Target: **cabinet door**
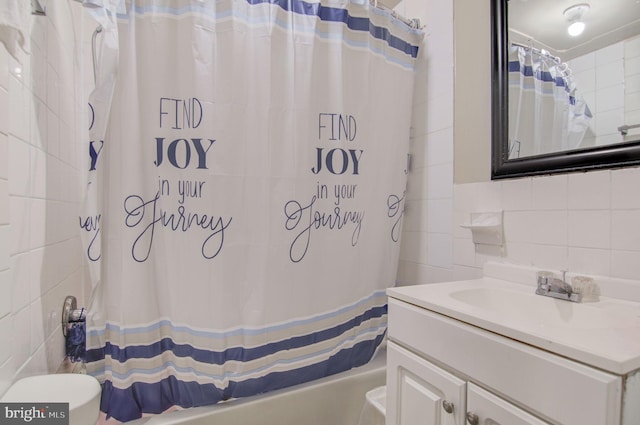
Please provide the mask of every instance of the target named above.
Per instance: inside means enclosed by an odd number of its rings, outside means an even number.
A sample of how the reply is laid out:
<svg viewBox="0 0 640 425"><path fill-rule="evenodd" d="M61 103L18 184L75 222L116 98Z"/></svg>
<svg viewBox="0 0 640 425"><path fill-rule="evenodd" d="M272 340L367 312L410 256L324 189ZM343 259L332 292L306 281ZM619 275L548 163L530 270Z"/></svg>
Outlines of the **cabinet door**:
<svg viewBox="0 0 640 425"><path fill-rule="evenodd" d="M467 383L467 399L468 425L550 425L550 424L535 417L530 414L493 394L471 383Z"/></svg>
<svg viewBox="0 0 640 425"><path fill-rule="evenodd" d="M465 399L466 383L458 378L389 340L387 350L387 392L386 425L464 425L465 417Z"/></svg>

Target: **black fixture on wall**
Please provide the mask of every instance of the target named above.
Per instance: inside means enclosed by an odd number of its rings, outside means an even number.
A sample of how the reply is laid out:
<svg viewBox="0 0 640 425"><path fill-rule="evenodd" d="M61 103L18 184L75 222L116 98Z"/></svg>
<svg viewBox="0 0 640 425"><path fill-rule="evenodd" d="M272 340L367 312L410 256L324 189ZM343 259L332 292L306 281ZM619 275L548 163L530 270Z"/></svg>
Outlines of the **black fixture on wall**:
<svg viewBox="0 0 640 425"><path fill-rule="evenodd" d="M580 149L514 159L509 159L509 139L508 67L508 51L509 47L508 30L508 0L489 0L491 4L491 38L492 114L492 155L491 178L498 179L559 173L583 171L640 165L640 140L604 146Z"/></svg>

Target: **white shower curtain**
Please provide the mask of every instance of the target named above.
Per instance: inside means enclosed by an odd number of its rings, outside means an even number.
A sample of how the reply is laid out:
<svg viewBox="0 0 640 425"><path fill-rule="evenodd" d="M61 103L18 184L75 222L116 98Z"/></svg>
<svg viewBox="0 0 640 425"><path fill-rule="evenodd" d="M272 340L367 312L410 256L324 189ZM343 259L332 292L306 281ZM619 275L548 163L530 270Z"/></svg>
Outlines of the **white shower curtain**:
<svg viewBox="0 0 640 425"><path fill-rule="evenodd" d="M589 125L592 115L584 100L577 90L566 64L562 64L544 52L539 53L534 49L513 45L510 50L509 63L509 159L569 150L579 148Z"/></svg>
<svg viewBox="0 0 640 425"><path fill-rule="evenodd" d="M368 362L383 339L386 329L386 288L394 284L399 251L398 234L402 220L413 84L413 68L423 34L380 8L345 0L310 2L295 0L138 0L121 3L117 16L101 10L104 29L97 88L91 99L96 124L92 129L85 215L80 216L94 287L87 323L87 371L104 382L101 409L105 416L122 422L145 415L252 395L333 374Z"/></svg>

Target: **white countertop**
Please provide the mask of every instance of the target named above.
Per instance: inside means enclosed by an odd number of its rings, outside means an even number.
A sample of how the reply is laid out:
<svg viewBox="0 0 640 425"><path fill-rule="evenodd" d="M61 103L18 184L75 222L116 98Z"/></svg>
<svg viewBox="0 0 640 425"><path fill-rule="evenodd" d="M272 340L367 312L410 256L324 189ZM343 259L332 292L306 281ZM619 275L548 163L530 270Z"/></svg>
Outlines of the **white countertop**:
<svg viewBox="0 0 640 425"><path fill-rule="evenodd" d="M598 302L577 303L536 295L534 287L492 278L486 277L481 279L391 288L387 290L388 295L394 298L530 345L618 375L625 375L640 368L640 303L603 297Z"/></svg>

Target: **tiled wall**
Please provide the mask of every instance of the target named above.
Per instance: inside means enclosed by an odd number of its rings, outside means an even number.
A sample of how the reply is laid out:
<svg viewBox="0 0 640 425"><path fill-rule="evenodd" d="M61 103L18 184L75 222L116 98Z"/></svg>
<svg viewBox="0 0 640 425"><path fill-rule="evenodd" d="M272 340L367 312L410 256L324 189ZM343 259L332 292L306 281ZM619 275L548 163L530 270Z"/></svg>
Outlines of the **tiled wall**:
<svg viewBox="0 0 640 425"><path fill-rule="evenodd" d="M397 280L399 286L480 277L484 263L490 260L546 268L640 280L640 168L632 168L517 179L460 184L453 184L454 121L452 112L454 95L453 24L453 1L419 0L404 0L395 10L408 17L420 17L425 25L426 36L418 70L414 101L412 153L414 166L409 177L403 240ZM504 230L506 242L504 248L476 247L471 240L471 232L459 226L469 221L470 212L504 211ZM476 0L458 0L463 5ZM491 66L487 57L487 62L478 66Z"/></svg>
<svg viewBox="0 0 640 425"><path fill-rule="evenodd" d="M405 209L404 230L398 276L398 284L412 284L451 279L454 265L453 258L452 212L453 208L453 86L453 1L427 0L405 0L395 9L401 14L410 18L418 17L425 28L425 37L416 72L412 137L410 148L412 156L412 167L409 177Z"/></svg>
<svg viewBox="0 0 640 425"><path fill-rule="evenodd" d="M85 280L77 220L81 198L81 177L80 166L83 162L80 126L86 114L86 102L78 101L79 65L76 38L79 31L78 18L83 13L79 4L71 0L43 0L47 13L47 17L33 17L31 36L31 55L21 54L16 61L0 43L0 341L0 396L10 383L19 377L56 371L64 356L64 342L60 325L62 304L66 295L75 295L83 304Z"/></svg>
<svg viewBox="0 0 640 425"><path fill-rule="evenodd" d="M454 264L464 267L480 267L488 260L498 260L518 264L627 279L640 280L640 168L621 169L507 180L501 181L458 185L454 186ZM469 231L458 226L469 219L469 212L504 211L504 229L506 244L502 252L484 247L475 248Z"/></svg>
<svg viewBox="0 0 640 425"><path fill-rule="evenodd" d="M617 128L622 125L640 123L640 36L629 40L617 43L567 62L573 73L575 83L595 117L590 124L590 129L585 138L585 146L619 143L624 140ZM637 130L632 130L630 134L640 134Z"/></svg>

